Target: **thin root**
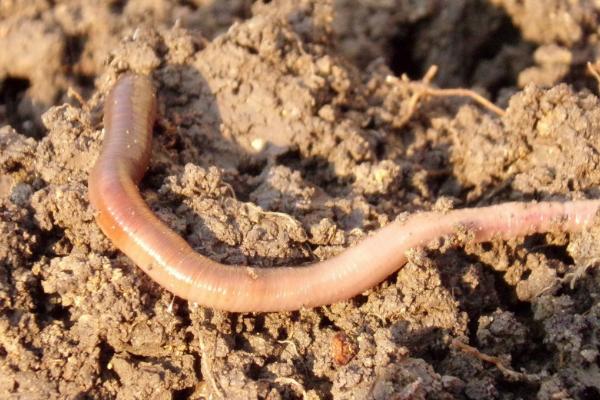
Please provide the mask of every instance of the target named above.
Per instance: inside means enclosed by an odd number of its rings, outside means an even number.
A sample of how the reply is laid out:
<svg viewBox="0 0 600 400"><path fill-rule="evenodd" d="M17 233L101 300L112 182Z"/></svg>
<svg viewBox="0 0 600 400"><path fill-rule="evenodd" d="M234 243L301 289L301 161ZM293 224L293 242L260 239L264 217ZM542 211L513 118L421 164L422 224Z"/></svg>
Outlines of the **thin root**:
<svg viewBox="0 0 600 400"><path fill-rule="evenodd" d="M299 354L298 348L295 342L289 339L285 340L277 340L278 343L282 344L286 344L290 346L293 350L293 355L297 357L300 357L300 352Z"/></svg>
<svg viewBox="0 0 600 400"><path fill-rule="evenodd" d="M69 86L67 90L67 96L71 97L75 99L79 102L81 107L84 111L89 112L89 108L87 103L83 98L80 93L76 91L73 87Z"/></svg>
<svg viewBox="0 0 600 400"><path fill-rule="evenodd" d="M454 96L461 97L466 97L470 98L484 107L500 116L504 116L505 112L504 110L497 106L487 99L479 94L469 89L461 88L453 88L443 89L427 87L424 90L424 94L435 97L450 97Z"/></svg>
<svg viewBox="0 0 600 400"><path fill-rule="evenodd" d="M292 378L286 377L279 377L272 380L263 380L265 381L294 386L301 392L303 400L307 400L309 399L308 394L302 384L296 380Z"/></svg>
<svg viewBox="0 0 600 400"><path fill-rule="evenodd" d="M600 86L600 72L599 72L594 64L590 62L587 62L587 69L590 74L595 78L599 86Z"/></svg>
<svg viewBox="0 0 600 400"><path fill-rule="evenodd" d="M582 265L576 266L574 270L565 274L563 278L560 280L563 284L568 282L570 290L574 290L577 282L581 279L584 278L590 269L598 266L600 262L597 258L592 258L586 262Z"/></svg>
<svg viewBox="0 0 600 400"><path fill-rule="evenodd" d="M213 372L213 368L211 360L213 358L208 357L205 344L203 335L200 332L199 337L199 344L201 355L201 367L202 373L208 381L211 387L213 392L217 398L222 399L226 398L224 393L222 389L217 382L214 376Z"/></svg>
<svg viewBox="0 0 600 400"><path fill-rule="evenodd" d="M540 381L540 376L536 374L528 374L516 371L504 365L504 364L499 358L482 353L474 347L470 346L455 339L452 338L451 345L459 350L480 360L495 365L502 374L508 379L512 381L525 381L531 383L536 383Z"/></svg>
<svg viewBox="0 0 600 400"><path fill-rule="evenodd" d="M231 197L235 200L237 200L236 194L234 189L232 185L226 182L223 182L223 185L229 190Z"/></svg>
<svg viewBox="0 0 600 400"><path fill-rule="evenodd" d="M170 302L167 308L167 313L171 315L174 315L174 304L175 296L173 295L171 295L172 297Z"/></svg>
<svg viewBox="0 0 600 400"><path fill-rule="evenodd" d="M414 91L408 102L408 111L394 123L398 127L402 127L410 120L417 109L420 99L428 97L466 97L471 99L483 107L496 114L501 117L505 114L505 110L497 106L484 97L472 90L463 88L447 88L447 89L431 87L431 82L437 72L438 68L436 65L432 65L420 81L416 82L407 81L406 76L402 79L392 76L387 76L387 82L392 83L405 83Z"/></svg>

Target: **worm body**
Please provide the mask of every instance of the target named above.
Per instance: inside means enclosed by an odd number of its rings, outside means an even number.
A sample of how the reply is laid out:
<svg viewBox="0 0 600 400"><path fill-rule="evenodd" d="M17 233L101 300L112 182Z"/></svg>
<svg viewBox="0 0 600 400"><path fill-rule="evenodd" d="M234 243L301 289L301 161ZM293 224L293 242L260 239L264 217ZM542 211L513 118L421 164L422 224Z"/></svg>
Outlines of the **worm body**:
<svg viewBox="0 0 600 400"><path fill-rule="evenodd" d="M328 304L352 297L378 284L406 262L405 251L413 247L425 245L435 238L456 232L458 228L468 228L475 241L485 241L494 238L508 238L558 228L567 231L577 231L591 223L600 205L598 199L568 202L520 203L508 203L482 208L457 210L444 213L430 212L420 213L390 224L333 258L306 266L263 268L223 265L195 252L184 240L155 216L141 197L137 185L148 167L151 149L152 129L155 117L156 98L150 78L129 73L118 80L106 100L104 117L105 135L102 149L89 178L89 198L96 211L97 224L113 243L159 284L176 295L205 306L228 311L285 311Z"/></svg>

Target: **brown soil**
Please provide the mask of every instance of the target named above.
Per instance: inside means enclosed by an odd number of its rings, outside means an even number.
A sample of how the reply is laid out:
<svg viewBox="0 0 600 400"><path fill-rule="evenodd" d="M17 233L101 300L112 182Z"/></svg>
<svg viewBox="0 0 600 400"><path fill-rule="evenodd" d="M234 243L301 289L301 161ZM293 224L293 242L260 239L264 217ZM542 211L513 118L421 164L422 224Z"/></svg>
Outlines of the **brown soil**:
<svg viewBox="0 0 600 400"><path fill-rule="evenodd" d="M178 299L158 287L111 245L96 225L87 198L86 178L102 139L101 113L104 96L120 71L151 72L158 87L160 112L151 168L142 183L143 194L155 212L201 252L220 262L270 266L329 258L402 213L420 210L487 205L512 200L600 197L600 105L597 82L586 70L586 61L599 64L599 2L558 0L360 1L274 1L8 0L0 4L0 399L148 398L333 399L486 398L592 399L600 397L600 274L598 270L600 227L575 235L555 233L490 243L414 250L405 268L365 294L339 304L291 313L234 314L215 311ZM387 78L404 74L417 81L434 64L440 68L433 82L436 86L473 88L507 110L503 118L465 98L421 97L413 109L415 82ZM455 345L457 340L475 349Z"/></svg>

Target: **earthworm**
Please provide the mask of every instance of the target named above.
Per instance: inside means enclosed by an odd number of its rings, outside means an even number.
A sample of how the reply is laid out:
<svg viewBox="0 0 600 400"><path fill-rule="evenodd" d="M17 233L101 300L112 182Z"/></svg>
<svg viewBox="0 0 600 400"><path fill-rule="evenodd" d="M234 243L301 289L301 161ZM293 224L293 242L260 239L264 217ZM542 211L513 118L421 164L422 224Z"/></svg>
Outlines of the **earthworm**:
<svg viewBox="0 0 600 400"><path fill-rule="evenodd" d="M600 206L600 200L586 200L559 202L513 202L478 208L468 208L443 212L421 212L391 223L332 258L309 265L264 268L221 264L195 252L187 242L154 215L141 196L137 186L148 168L156 109L156 95L151 79L145 76L129 73L119 79L106 99L104 115L105 136L100 154L89 176L89 199L96 213L97 223L108 238L155 281L175 295L204 306L222 310L244 312L284 311L329 304L350 298L376 285L401 267L407 260L406 251L412 248L426 245L437 238L466 230L475 242L509 238L556 229L572 232L578 231L591 224Z"/></svg>

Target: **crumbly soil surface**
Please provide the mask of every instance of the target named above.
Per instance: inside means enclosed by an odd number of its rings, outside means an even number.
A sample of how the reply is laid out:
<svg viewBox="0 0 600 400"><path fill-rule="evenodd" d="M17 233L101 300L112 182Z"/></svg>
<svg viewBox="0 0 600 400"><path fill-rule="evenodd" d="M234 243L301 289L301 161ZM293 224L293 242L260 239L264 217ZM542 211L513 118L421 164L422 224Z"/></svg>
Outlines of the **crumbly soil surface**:
<svg viewBox="0 0 600 400"><path fill-rule="evenodd" d="M160 104L150 168L140 187L152 209L199 252L226 264L247 264L258 267L305 263L330 257L401 215L423 210L474 207L509 201L596 198L600 196L600 106L598 82L585 66L600 64L600 4L587 0L329 1L9 0L0 4L0 399L489 399L600 399L600 227L577 234L554 232L510 240L415 249L404 267L367 292L345 302L298 312L236 314L217 311L174 297L148 278L99 231L87 197L87 177L102 141L102 103L117 75L129 70L152 74ZM422 88L471 88L506 110L503 117L467 98L425 96ZM420 81L433 64L439 68L432 80Z"/></svg>

